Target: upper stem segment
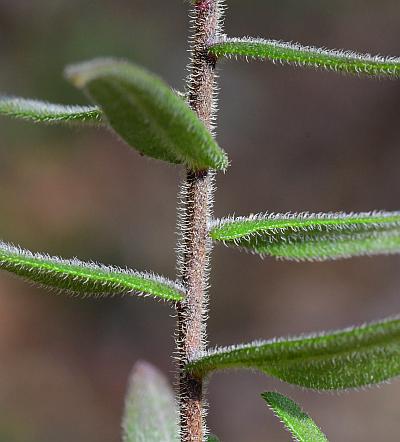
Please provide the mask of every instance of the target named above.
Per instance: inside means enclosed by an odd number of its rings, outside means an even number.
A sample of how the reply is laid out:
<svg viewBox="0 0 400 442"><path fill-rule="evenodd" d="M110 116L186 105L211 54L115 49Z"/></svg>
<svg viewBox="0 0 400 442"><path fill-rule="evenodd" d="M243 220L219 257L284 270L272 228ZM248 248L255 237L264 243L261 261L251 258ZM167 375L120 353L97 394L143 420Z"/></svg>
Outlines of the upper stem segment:
<svg viewBox="0 0 400 442"><path fill-rule="evenodd" d="M208 271L211 242L208 235L208 222L211 215L213 194L213 172L208 170L198 171L187 170L187 175L181 189L182 212L180 218L180 230L181 236L179 270L180 276L187 293L185 300L177 304L178 322L177 341L180 376L179 385L181 442L202 442L205 436L205 405L203 399L203 385L202 380L184 372L184 368L187 362L206 349L206 330ZM195 2L192 12L191 60L188 84L189 104L210 131L212 131L215 107L215 58L209 55L207 50L208 42L214 39L220 34L221 4L220 0L203 0Z"/></svg>

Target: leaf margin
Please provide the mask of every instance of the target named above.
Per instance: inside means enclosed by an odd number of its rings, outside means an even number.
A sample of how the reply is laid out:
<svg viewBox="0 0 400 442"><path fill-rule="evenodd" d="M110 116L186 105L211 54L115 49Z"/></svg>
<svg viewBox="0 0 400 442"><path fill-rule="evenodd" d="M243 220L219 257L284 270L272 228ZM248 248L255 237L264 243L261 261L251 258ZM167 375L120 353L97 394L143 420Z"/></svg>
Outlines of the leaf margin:
<svg viewBox="0 0 400 442"><path fill-rule="evenodd" d="M127 393L125 399L125 404L122 422L122 442L160 442L153 438L154 434L148 435L146 432L154 430L154 425L151 429L155 412L157 411L162 414L161 424L165 424L162 432L164 438L167 433L168 440L162 439L166 442L178 442L179 436L178 415L177 404L172 389L163 373L151 364L144 361L137 361L134 366L129 377ZM139 406L147 406L149 411L153 411L150 417L150 429L148 424L141 428L143 415ZM158 393L162 395L164 405L169 405L164 409L157 406L155 411L154 403L150 401L157 391L153 391L158 389ZM137 404L139 407L139 417L135 409ZM148 393L148 398L144 397L143 392ZM133 421L135 417L140 422ZM160 425L156 425L159 431ZM137 434L132 433L135 429ZM145 412L144 417L147 417Z"/></svg>
<svg viewBox="0 0 400 442"><path fill-rule="evenodd" d="M368 256L400 253L400 212L372 211L370 212L332 212L320 213L305 212L293 213L266 213L252 214L247 217L229 217L213 220L209 225L209 235L215 242L220 242L229 247L234 247L263 257L270 256L280 259L298 261L321 261L350 258L357 256Z"/></svg>
<svg viewBox="0 0 400 442"><path fill-rule="evenodd" d="M45 101L12 96L0 95L0 115L26 121L30 121L36 123L42 123L54 125L58 124L100 126L104 125L103 116L101 111L97 106L83 105L64 105L52 103Z"/></svg>
<svg viewBox="0 0 400 442"><path fill-rule="evenodd" d="M218 58L224 57L243 57L247 59L254 59L269 60L275 63L294 65L296 67L308 67L347 74L360 75L377 78L400 78L400 57L391 57L373 56L369 54L362 54L355 51L320 48L314 46L302 45L298 43L284 42L280 40L247 37L237 38L223 36L209 43L208 49L210 54Z"/></svg>
<svg viewBox="0 0 400 442"><path fill-rule="evenodd" d="M139 272L114 266L108 266L92 262L84 262L77 259L62 259L58 257L39 253L34 253L20 247L0 241L0 269L8 272L36 285L58 292L63 292L75 296L93 296L99 298L120 294L124 295L147 296L174 302L184 300L184 290L181 285L153 273ZM89 283L93 285L94 289L87 287ZM38 273L33 273L36 268ZM47 280L55 277L55 280Z"/></svg>
<svg viewBox="0 0 400 442"><path fill-rule="evenodd" d="M277 392L264 392L261 396L275 416L281 421L285 428L285 429L289 431L296 442L328 442L328 439L319 427L310 416L293 400ZM302 428L296 428L296 420L303 420L307 422L307 428L305 432ZM292 420L291 418L286 416L291 414L296 414ZM302 421L299 425L304 424Z"/></svg>
<svg viewBox="0 0 400 442"><path fill-rule="evenodd" d="M339 391L362 388L380 384L400 376L400 316L393 316L385 319L343 329L289 337L254 341L248 344L233 345L225 347L217 347L205 352L188 362L186 370L198 378L205 378L214 372L229 369L243 369L258 370L269 376L274 377L289 384L316 391ZM355 354L350 345L356 345L360 353L361 343L367 348L375 345L374 349L379 355L382 360L389 357L388 348L399 357L390 359L391 363L398 360L396 367L390 367L391 372L382 375L373 367L369 373L364 366L360 377L361 381L356 381L353 374L344 382L338 382L338 360L333 357L332 347L339 344L341 340L346 342L341 344L344 349L339 357L343 357L348 367L349 363L360 364L360 356ZM303 361L298 363L297 367L290 367L291 362L300 361L301 352L306 351L316 351L315 358L320 362L328 363L323 368L322 373L317 380L310 378L312 367ZM385 352L380 351L379 345L380 340L390 339L385 344ZM332 346L327 354L332 358L322 359L327 353L322 354L317 351L327 351L327 342ZM364 355L364 362L376 362ZM304 372L300 377L299 365ZM286 359L282 358L285 350L285 355ZM384 370L389 370L386 364Z"/></svg>
<svg viewBox="0 0 400 442"><path fill-rule="evenodd" d="M85 91L87 95L101 107L111 128L126 143L144 155L175 164L184 164L193 171L200 171L209 169L225 171L229 164L227 155L217 143L212 134L185 100L171 88L157 75L143 67L123 59L113 58L98 58L93 60L70 65L65 68L65 76L74 86ZM170 123L166 132L164 125L153 119L151 124L155 124L157 129L153 132L161 133L168 138L168 149L154 151L154 147L151 149L138 146L142 143L144 147L147 142L140 142L134 140L135 136L125 128L121 120L117 121L116 115L105 102L100 102L98 94L90 86L97 81L108 81L107 85L113 84L118 89L116 81L124 81L131 86L135 84L141 94L145 95L153 107L163 112L168 108L169 119L179 123L184 129L180 136L190 137L191 148L188 147L188 142L183 143L172 136ZM147 124L150 124L149 109L146 109L147 119ZM143 108L147 106L140 104ZM159 144L162 144L159 137Z"/></svg>

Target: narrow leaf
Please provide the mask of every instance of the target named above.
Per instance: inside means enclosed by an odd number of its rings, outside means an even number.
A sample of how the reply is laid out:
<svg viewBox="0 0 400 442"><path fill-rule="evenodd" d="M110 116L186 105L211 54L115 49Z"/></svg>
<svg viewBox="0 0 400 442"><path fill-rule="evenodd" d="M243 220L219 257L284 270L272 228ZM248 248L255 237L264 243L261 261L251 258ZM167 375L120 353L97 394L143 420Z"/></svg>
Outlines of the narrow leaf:
<svg viewBox="0 0 400 442"><path fill-rule="evenodd" d="M93 295L99 297L130 294L141 295L151 295L157 298L173 301L183 300L183 289L176 284L156 275L136 272L92 263L85 263L76 259L66 260L37 253L33 253L5 243L0 242L0 269L13 273L27 280L49 288L85 296Z"/></svg>
<svg viewBox="0 0 400 442"><path fill-rule="evenodd" d="M230 218L214 221L210 230L210 235L214 240L223 242L229 246L234 246L263 256L267 255L283 259L300 261L309 260L316 260L320 261L366 255L392 254L400 252L400 212L371 212L369 213L335 213L315 214L311 213L289 214L267 214L253 215L249 217Z"/></svg>
<svg viewBox="0 0 400 442"><path fill-rule="evenodd" d="M327 442L328 440L311 418L292 400L276 392L269 392L262 394L263 398L274 413L281 421L292 435L295 441L302 442Z"/></svg>
<svg viewBox="0 0 400 442"><path fill-rule="evenodd" d="M178 414L173 392L164 375L152 366L143 362L139 362L134 368L130 379L125 406L125 411L122 424L123 432L123 442L179 442Z"/></svg>
<svg viewBox="0 0 400 442"><path fill-rule="evenodd" d="M98 125L102 124L102 113L99 108L92 106L79 106L52 104L46 102L28 99L9 97L0 97L0 115L4 115L16 118L40 123L59 124L83 124Z"/></svg>
<svg viewBox="0 0 400 442"><path fill-rule="evenodd" d="M295 43L288 43L274 40L246 38L223 38L212 43L209 48L209 52L217 57L242 57L260 59L268 59L275 63L287 64L341 72L348 74L361 74L369 76L388 77L400 77L400 58L373 56L369 54L360 54L352 51L336 50L330 50L309 46L305 46Z"/></svg>
<svg viewBox="0 0 400 442"><path fill-rule="evenodd" d="M216 349L193 361L187 366L187 370L199 377L203 377L213 371L231 368L240 368L257 369L269 375L289 383L317 390L337 390L365 386L379 383L400 375L400 319L393 319L346 330L306 337L255 342L250 344Z"/></svg>
<svg viewBox="0 0 400 442"><path fill-rule="evenodd" d="M135 148L144 155L174 163L182 163L195 170L211 168L216 169L225 169L228 164L226 155L216 143L211 134L183 98L179 96L158 77L142 68L126 62L113 60L97 60L73 66L67 69L67 76L76 86L85 90L88 94L103 110L112 128L131 146Z"/></svg>

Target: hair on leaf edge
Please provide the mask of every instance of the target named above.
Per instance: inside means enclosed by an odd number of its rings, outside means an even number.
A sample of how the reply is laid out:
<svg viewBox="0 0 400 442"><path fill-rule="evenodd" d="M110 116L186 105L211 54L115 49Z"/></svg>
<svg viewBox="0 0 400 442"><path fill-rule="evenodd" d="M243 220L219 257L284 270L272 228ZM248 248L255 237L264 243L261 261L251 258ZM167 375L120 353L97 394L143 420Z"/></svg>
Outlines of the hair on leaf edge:
<svg viewBox="0 0 400 442"><path fill-rule="evenodd" d="M268 340L211 349L198 355L187 364L186 369L194 375L203 378L215 371L230 369L245 369L256 370L290 384L317 391L343 391L363 388L384 383L400 375L400 316L383 320L331 332L323 332L284 338L275 338Z"/></svg>
<svg viewBox="0 0 400 442"><path fill-rule="evenodd" d="M348 74L363 75L373 77L383 77L396 78L400 77L400 58L396 57L391 57L373 56L369 54L362 54L354 51L342 50L333 50L311 46L304 46L298 43L285 42L278 40L246 37L242 38L229 38L225 35L209 43L209 52L218 57L243 57L247 59L268 59L274 63L294 65L296 67L311 67L317 69L328 70Z"/></svg>
<svg viewBox="0 0 400 442"><path fill-rule="evenodd" d="M211 221L209 228L211 237L215 241L223 242L227 246L238 248L254 254L298 261L324 261L332 259L342 259L357 256L367 256L400 253L400 212L373 211L357 213L311 213L307 212L279 214L271 213L251 215L247 217L231 217Z"/></svg>
<svg viewBox="0 0 400 442"><path fill-rule="evenodd" d="M2 115L36 123L55 124L80 124L85 125L100 126L104 125L103 115L101 111L97 106L65 105L51 103L44 101L2 95L0 98L0 115Z"/></svg>
<svg viewBox="0 0 400 442"><path fill-rule="evenodd" d="M286 430L290 433L294 441L301 442L328 442L328 440L319 427L315 423L308 413L307 413L295 402L291 399L277 392L266 392L260 395L266 402L270 409L283 425Z"/></svg>
<svg viewBox="0 0 400 442"><path fill-rule="evenodd" d="M228 166L228 158L225 152L221 149L204 123L189 105L188 101L176 93L161 77L134 63L123 60L110 58L102 58L69 66L65 70L67 78L77 87L84 90L91 99L101 107L110 126L127 144L147 156L175 164L183 164L195 171L211 169L225 170Z"/></svg>
<svg viewBox="0 0 400 442"><path fill-rule="evenodd" d="M35 253L7 243L0 242L0 269L10 272L24 279L49 289L74 295L101 297L121 295L153 296L158 299L177 301L184 299L184 289L179 283L170 281L165 278L152 273L138 272L128 269L122 269L118 267L104 265L91 262L83 262L77 259L63 259L45 254Z"/></svg>

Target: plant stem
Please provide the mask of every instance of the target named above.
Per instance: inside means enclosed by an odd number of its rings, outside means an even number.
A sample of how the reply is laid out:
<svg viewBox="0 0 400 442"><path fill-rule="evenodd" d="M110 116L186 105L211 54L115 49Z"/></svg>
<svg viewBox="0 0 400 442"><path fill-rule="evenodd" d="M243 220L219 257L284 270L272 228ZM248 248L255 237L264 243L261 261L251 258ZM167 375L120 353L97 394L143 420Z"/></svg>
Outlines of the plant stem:
<svg viewBox="0 0 400 442"><path fill-rule="evenodd" d="M178 269L187 293L185 300L177 304L178 322L177 343L179 370L179 398L181 437L181 442L203 442L205 435L205 406L203 396L203 381L185 372L185 364L206 349L206 324L208 305L207 293L209 258L211 243L208 233L208 223L212 210L214 173L210 171L195 171L187 170L186 179L181 188L181 213L179 223L181 239ZM213 131L213 121L215 106L215 59L208 55L207 43L220 34L221 0L199 0L194 3L192 12L193 32L191 39L191 56L190 73L188 81L189 104L209 130Z"/></svg>

